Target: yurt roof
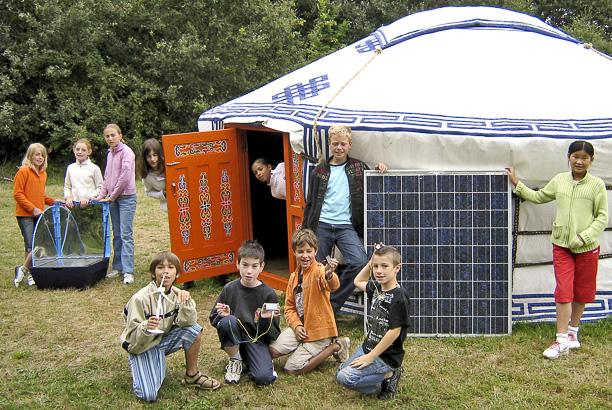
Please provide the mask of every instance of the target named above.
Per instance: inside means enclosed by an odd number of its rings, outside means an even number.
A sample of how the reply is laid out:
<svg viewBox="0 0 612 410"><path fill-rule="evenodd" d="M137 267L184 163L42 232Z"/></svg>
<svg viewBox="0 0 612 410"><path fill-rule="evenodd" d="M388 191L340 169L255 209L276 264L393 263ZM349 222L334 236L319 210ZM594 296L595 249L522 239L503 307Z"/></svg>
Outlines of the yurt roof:
<svg viewBox="0 0 612 410"><path fill-rule="evenodd" d="M290 134L294 150L316 156L318 147L312 133L315 120L323 138L330 125L345 124L353 128L355 139L352 154L371 163L384 161L392 168L439 169L495 169L514 164L529 182L542 183L565 166L564 155L570 142L576 139L594 140L596 156L612 158L612 106L608 101L612 91L612 60L569 35L532 16L503 9L487 7L447 7L412 14L381 28L367 37L267 84L256 90L205 112L199 117L199 129L204 130L222 128L224 123L254 123ZM610 183L612 179L612 167L593 165L594 171Z"/></svg>

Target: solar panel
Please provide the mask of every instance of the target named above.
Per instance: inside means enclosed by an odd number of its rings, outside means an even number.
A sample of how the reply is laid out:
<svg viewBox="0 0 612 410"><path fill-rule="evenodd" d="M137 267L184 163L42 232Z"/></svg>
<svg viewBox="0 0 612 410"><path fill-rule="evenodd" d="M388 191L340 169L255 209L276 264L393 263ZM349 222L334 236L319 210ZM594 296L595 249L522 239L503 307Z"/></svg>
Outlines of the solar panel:
<svg viewBox="0 0 612 410"><path fill-rule="evenodd" d="M411 298L411 326L408 331L414 335L498 335L511 333L511 315L510 188L505 172L450 172L430 173L407 171L397 171L381 174L375 171L367 171L365 181L366 196L365 203L366 217L365 238L368 254L372 254L373 244L380 242L396 247L402 253L402 267L399 274L399 283L408 290Z"/></svg>

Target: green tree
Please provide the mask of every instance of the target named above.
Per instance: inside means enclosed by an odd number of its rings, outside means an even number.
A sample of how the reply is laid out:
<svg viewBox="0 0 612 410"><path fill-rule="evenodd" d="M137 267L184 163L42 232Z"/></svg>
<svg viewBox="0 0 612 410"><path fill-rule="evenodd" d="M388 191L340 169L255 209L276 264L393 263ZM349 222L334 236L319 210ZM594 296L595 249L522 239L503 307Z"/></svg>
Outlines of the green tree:
<svg viewBox="0 0 612 410"><path fill-rule="evenodd" d="M328 54L346 45L348 30L349 25L347 21L339 21L338 16L339 6L334 6L330 4L330 0L318 0L317 7L318 13L314 21L314 26L308 34L309 56L312 59L316 59Z"/></svg>
<svg viewBox="0 0 612 410"><path fill-rule="evenodd" d="M142 140L164 134L194 131L199 113L252 90L312 60L365 37L379 28L411 13L446 6L484 5L506 8L534 15L608 54L612 54L612 2L605 0L423 0L202 0L163 2L151 0L45 0L3 0L0 25L0 160L19 160L30 142L43 142L52 152L51 158L64 164L72 160L71 145L76 138L87 137L93 142L95 160L101 164L106 145L100 132L107 122L116 122L122 127L130 145L137 150Z"/></svg>
<svg viewBox="0 0 612 410"><path fill-rule="evenodd" d="M106 123L115 122L122 127L130 145L138 149L142 140L164 134L196 130L196 119L202 111L245 93L302 64L305 60L301 37L295 34L299 22L287 1L257 0L206 0L163 2L152 0L50 0L43 2L8 0L6 10L0 17L0 83L0 141L0 157L21 156L29 142L43 142L65 162L71 160L70 146L75 139L85 137L91 139L99 163L106 149L100 132Z"/></svg>

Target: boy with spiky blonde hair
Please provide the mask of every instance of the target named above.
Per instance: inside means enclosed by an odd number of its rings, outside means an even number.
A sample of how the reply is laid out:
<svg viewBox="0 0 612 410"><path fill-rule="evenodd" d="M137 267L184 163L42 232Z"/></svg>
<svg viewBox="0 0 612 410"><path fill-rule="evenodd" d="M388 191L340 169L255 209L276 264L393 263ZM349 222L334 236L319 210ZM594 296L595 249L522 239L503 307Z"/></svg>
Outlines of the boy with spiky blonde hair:
<svg viewBox="0 0 612 410"><path fill-rule="evenodd" d="M339 311L354 290L353 279L367 262L367 256L360 239L363 234L364 204L364 171L370 168L363 162L348 156L352 143L351 129L344 125L331 126L328 132L329 149L332 155L325 161L321 161L313 171L303 217L303 228L313 230L318 237L319 245L317 260L321 261L330 255L335 243L338 247L348 266L340 276L340 288L331 295L331 304L335 314ZM387 166L383 163L379 163L374 167L382 173L387 172Z"/></svg>

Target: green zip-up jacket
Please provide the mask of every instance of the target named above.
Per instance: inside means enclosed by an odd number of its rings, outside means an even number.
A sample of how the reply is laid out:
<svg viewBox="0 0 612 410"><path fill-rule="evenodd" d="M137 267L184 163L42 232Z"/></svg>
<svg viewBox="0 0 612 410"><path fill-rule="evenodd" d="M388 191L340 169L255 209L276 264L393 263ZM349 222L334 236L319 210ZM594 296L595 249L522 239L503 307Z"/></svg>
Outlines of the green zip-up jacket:
<svg viewBox="0 0 612 410"><path fill-rule="evenodd" d="M557 174L543 189L536 191L529 188L520 181L514 191L516 195L536 204L546 203L557 200L557 212L552 231L551 240L553 244L561 247L568 248L574 253L582 253L595 249L600 245L599 236L607 226L608 220L608 204L605 183L599 178L593 176L587 172L584 178L579 181L574 181L571 172ZM580 241L579 236L585 241Z"/></svg>

